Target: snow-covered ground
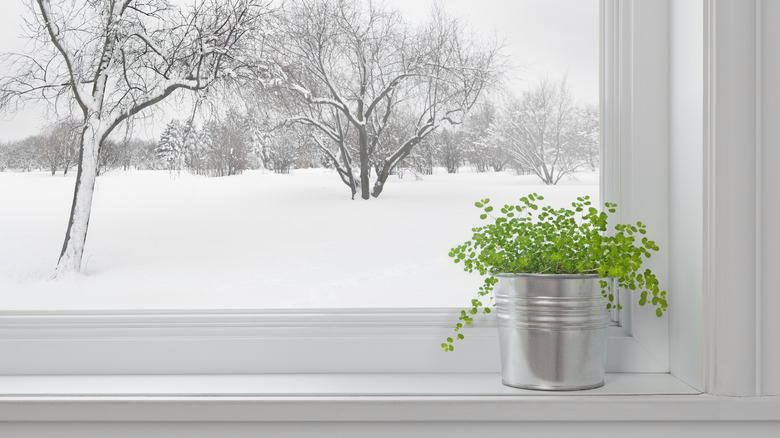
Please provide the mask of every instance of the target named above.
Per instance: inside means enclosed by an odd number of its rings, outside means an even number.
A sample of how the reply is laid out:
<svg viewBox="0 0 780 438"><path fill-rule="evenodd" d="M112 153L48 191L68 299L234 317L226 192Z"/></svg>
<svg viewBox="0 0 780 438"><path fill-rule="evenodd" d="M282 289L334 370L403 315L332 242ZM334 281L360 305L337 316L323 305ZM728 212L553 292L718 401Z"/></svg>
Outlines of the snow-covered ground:
<svg viewBox="0 0 780 438"><path fill-rule="evenodd" d="M164 172L114 171L98 178L84 261L84 275L61 280L50 280L63 240L75 178L36 173L0 173L0 310L126 309L385 308L432 307L465 307L473 296L481 278L467 275L447 255L449 249L470 237L470 228L481 222L473 202L488 196L498 206L532 192L543 194L555 205L563 206L582 194L598 197L598 173L581 173L555 187L541 186L536 176L517 176L512 173L438 173L418 181L408 174L402 180L392 176L379 199L350 201L347 189L331 170L311 169L280 175L259 171L228 178L205 178L184 174L174 179Z"/></svg>

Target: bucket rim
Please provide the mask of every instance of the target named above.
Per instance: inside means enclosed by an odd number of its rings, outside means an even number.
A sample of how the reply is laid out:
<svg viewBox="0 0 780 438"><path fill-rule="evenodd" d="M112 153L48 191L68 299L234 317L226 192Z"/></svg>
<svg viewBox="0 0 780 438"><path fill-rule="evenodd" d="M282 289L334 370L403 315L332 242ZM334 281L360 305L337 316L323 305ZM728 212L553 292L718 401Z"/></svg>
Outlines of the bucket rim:
<svg viewBox="0 0 780 438"><path fill-rule="evenodd" d="M491 275L495 276L493 277L510 278L528 277L550 279L607 279L610 277L603 277L598 274L554 274L532 273L496 273Z"/></svg>

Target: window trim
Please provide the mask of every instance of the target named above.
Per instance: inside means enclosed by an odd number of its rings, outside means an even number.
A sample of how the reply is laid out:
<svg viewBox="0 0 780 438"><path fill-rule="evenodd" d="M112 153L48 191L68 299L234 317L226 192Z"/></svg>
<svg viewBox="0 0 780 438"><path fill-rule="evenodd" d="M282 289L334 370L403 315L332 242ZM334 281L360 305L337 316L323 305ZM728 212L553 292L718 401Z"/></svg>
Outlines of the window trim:
<svg viewBox="0 0 780 438"><path fill-rule="evenodd" d="M619 220L623 223L641 221L649 226L649 236L662 250L645 263L654 271L662 285L669 286L670 229L668 203L669 185L669 127L669 3L663 2L602 0L602 74L601 95L602 133L601 200L616 202L619 206ZM621 314L621 321L626 328L626 334L641 346L656 365L653 372L669 372L669 317L657 318L653 312L638 306L637 297L622 290L620 299L627 311Z"/></svg>
<svg viewBox="0 0 780 438"><path fill-rule="evenodd" d="M768 26L755 26L765 20L780 21L780 9L758 0L734 2L703 0L696 7L703 7L702 20L703 79L677 85L703 88L702 106L702 205L701 289L670 291L670 301L684 293L692 298L678 307L673 300L668 315L676 335L671 338L670 374L709 394L746 396L750 398L689 396L685 399L714 406L701 418L720 419L738 403L752 413L756 403L769 406L767 412L776 413L777 397L755 398L762 395L780 395L778 356L770 343L780 335L780 320L772 317L777 299L768 279L776 277L777 240L763 240L764 236L777 237L761 227L777 211L768 209L777 192L762 176L761 169L777 168L778 155L762 149L762 141L768 144L771 110L778 108L763 95L762 86L778 86L767 72L775 72L780 66L762 62L762 57L778 46ZM213 323L213 315L200 315L200 322L167 312L129 312L123 317L111 312L91 312L78 315L0 312L0 374L47 372L52 374L87 373L84 363L95 357L113 364L118 372L132 368L142 372L166 367L165 357L174 347L187 353L189 359L221 365L237 362L238 358L217 356L233 346L259 364L267 358L268 352L251 343L239 344L243 337L225 331L248 328L236 312L220 328ZM349 326L343 315L328 316L350 333L364 336L377 349L368 351L353 343L351 351L368 358L373 351L388 352L388 344L423 338L413 332L423 325L429 330L452 330L432 324L418 313L418 320L385 318L383 329L391 335L383 337L360 326ZM562 406L601 410L594 398L562 396L516 397L506 406L514 420L519 409L533 408L541 398L559 420ZM669 15L676 15L679 2L672 4L650 0L625 0L631 23L659 20L663 32L669 29ZM479 357L496 367L498 362L485 345L488 341L464 343L450 356L426 346L423 354L454 367L467 368L467 361ZM20 411L35 412L48 403L47 415L57 408L47 400L33 401L22 406L18 400L2 401L1 411L18 420ZM644 412L649 397L606 397L602 400L633 412ZM691 420L691 412L679 410L678 397L655 398L654 412L680 412L679 420ZM451 413L454 403L469 410L485 405L485 399L445 399L440 408ZM733 53L755 52L755 65L723 62ZM754 206L736 217L724 216L746 197L755 200ZM732 254L749 254L755 263L738 262L734 271L718 269L728 265ZM752 238L732 239L722 230L727 220ZM751 98L756 110L752 117L730 118L729 109L750 107ZM106 399L85 402L83 412L101 412ZM415 410L414 402L400 403L398 398L387 400L387 407ZM755 142L726 135L734 129L755 134ZM72 407L84 398L77 398L56 417L71 420ZM214 404L202 404L203 398L196 398L192 404L177 407L192 413L195 403L212 409ZM188 327L212 333L212 338L189 336ZM480 338L483 330L496 331L486 325L471 330L471 338ZM158 413L147 399L140 401L152 417ZM316 335L330 329L322 324L308 329ZM338 408L331 400L316 401L317 405ZM413 357L417 350L402 350L401 358ZM735 148L750 148L751 154L733 154ZM234 404L222 404L220 409L235 413ZM679 36L667 33L666 42L676 43ZM314 338L310 348L327 349ZM617 0L602 0L604 5L617 6ZM641 338L611 338L631 339L644 349ZM734 293L733 282L744 286ZM681 81L670 72L672 84ZM170 412L153 417L167 419ZM749 36L735 41L732 35ZM62 368L65 362L77 368ZM617 418L606 413L605 420ZM355 339L346 337L345 345ZM531 413L527 419L539 419ZM671 227L678 226L671 217ZM148 320L157 318L156 326ZM251 416L257 412L251 405Z"/></svg>
<svg viewBox="0 0 780 438"><path fill-rule="evenodd" d="M438 348L444 337L451 336L453 319L460 310L455 309L355 310L336 309L292 312L284 311L182 312L59 312L5 313L0 316L0 351L4 359L0 364L0 375L57 374L187 374L326 373L500 373L500 366L496 325L492 314L478 319L455 351L446 354ZM655 372L665 364L657 364L643 346L617 328L612 328L607 368L609 372Z"/></svg>

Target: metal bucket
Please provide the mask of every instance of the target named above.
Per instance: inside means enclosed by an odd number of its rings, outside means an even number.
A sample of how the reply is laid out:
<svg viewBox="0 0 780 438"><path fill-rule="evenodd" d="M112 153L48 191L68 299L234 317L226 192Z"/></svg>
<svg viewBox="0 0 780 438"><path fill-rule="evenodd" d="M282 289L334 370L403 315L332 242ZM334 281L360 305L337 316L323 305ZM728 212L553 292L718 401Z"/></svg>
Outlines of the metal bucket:
<svg viewBox="0 0 780 438"><path fill-rule="evenodd" d="M597 275L500 274L494 290L498 321L502 365L503 383L513 387L542 390L579 390L601 387L604 383L607 341L607 331L610 319Z"/></svg>

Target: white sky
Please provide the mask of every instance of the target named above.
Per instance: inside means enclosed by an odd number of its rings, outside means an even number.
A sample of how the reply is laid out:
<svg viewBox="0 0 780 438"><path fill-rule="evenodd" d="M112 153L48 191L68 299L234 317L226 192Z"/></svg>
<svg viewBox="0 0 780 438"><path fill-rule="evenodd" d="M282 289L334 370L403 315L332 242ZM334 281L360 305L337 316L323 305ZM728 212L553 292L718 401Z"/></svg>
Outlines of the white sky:
<svg viewBox="0 0 780 438"><path fill-rule="evenodd" d="M510 89L520 91L537 82L540 75L546 73L552 79L557 79L568 73L568 83L575 98L597 105L599 97L599 0L440 0L446 10L457 16L465 18L474 30L489 37L495 35L506 43L505 52L516 66L522 67L511 79ZM387 4L392 5L405 12L421 18L427 14L431 4L431 0L385 0Z"/></svg>
<svg viewBox="0 0 780 438"><path fill-rule="evenodd" d="M599 0L439 0L452 15L464 17L477 32L490 36L495 35L506 43L506 52L514 65L522 67L511 76L510 89L519 92L535 83L541 74L547 74L553 80L567 74L570 88L576 99L591 103L598 103ZM20 38L23 14L28 14L25 4L29 0L3 0L2 14L0 18L0 52L19 51L25 44ZM28 107L23 111L0 118L0 140L19 139L36 133L47 121L42 108ZM431 2L423 0L385 0L387 4L396 7L413 19L420 19L428 13Z"/></svg>

